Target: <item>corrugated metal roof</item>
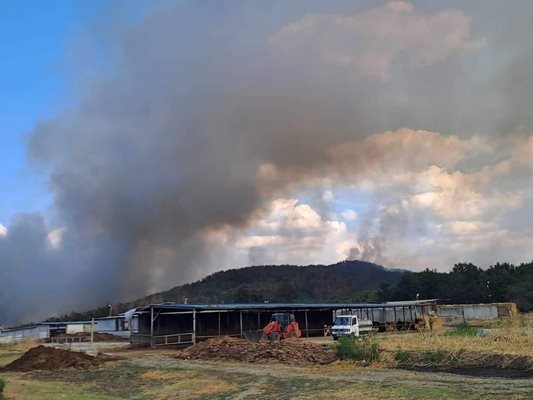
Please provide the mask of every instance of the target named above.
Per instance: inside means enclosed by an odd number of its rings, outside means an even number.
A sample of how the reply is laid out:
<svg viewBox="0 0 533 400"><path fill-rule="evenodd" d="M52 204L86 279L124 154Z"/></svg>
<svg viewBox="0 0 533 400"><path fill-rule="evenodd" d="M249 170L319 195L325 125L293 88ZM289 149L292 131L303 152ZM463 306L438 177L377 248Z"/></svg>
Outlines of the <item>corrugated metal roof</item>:
<svg viewBox="0 0 533 400"><path fill-rule="evenodd" d="M197 304L169 303L152 304L138 309L138 311L145 311L151 308L164 309L171 309L187 311L216 310L281 310L285 309L296 310L315 309L313 310L326 309L363 308L380 308L410 306L429 306L436 302L435 298L430 300L426 300L379 303L234 303L212 304Z"/></svg>

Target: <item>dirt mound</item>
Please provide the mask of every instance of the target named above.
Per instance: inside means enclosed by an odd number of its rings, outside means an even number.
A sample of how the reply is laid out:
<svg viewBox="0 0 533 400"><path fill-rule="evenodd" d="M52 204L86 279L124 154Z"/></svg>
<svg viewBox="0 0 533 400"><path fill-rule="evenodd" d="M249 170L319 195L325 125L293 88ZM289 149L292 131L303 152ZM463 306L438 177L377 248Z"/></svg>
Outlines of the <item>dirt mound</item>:
<svg viewBox="0 0 533 400"><path fill-rule="evenodd" d="M94 357L84 353L65 350L42 346L37 346L29 350L18 359L12 362L3 368L4 371L9 371L24 372L36 370L58 370L70 368L83 369L88 369L102 364L103 360L97 357Z"/></svg>
<svg viewBox="0 0 533 400"><path fill-rule="evenodd" d="M290 339L279 342L267 342L255 343L242 339L227 337L219 337L210 339L196 344L182 351L177 356L181 358L223 360L231 360L257 363L275 361L288 364L328 364L336 360L336 355L325 347L299 339Z"/></svg>
<svg viewBox="0 0 533 400"><path fill-rule="evenodd" d="M93 340L96 342L105 342L126 341L130 339L125 337L124 337L107 333L102 333L95 332L93 335ZM80 333L82 332L71 335L66 335L63 337L70 338L79 338L83 341L90 341L91 335L90 333Z"/></svg>

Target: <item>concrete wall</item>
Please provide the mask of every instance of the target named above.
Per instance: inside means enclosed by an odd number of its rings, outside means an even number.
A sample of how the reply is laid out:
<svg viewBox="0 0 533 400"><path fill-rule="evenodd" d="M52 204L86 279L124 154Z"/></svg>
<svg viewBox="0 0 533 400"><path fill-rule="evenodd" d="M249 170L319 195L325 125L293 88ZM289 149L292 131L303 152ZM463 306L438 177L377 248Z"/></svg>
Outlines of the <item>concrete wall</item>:
<svg viewBox="0 0 533 400"><path fill-rule="evenodd" d="M131 330L127 329L127 325L123 316L113 318L105 318L97 320L98 325L96 331L100 333L106 333L111 334L117 336L129 338L131 335ZM133 320L135 319L131 318L130 325ZM137 317L134 322L138 322ZM137 325L133 326L137 329Z"/></svg>
<svg viewBox="0 0 533 400"><path fill-rule="evenodd" d="M105 333L109 332L113 332L117 330L117 320L115 319L99 319L97 322L97 332Z"/></svg>
<svg viewBox="0 0 533 400"><path fill-rule="evenodd" d="M90 324L67 324L66 329L66 334L88 333L90 333L92 328L92 324L88 323ZM94 327L94 332L98 332L98 324L99 323L95 322Z"/></svg>
<svg viewBox="0 0 533 400"><path fill-rule="evenodd" d="M45 325L40 325L36 326L4 331L0 332L0 343L4 343L17 342L29 339L34 339L41 340L48 339L50 336L49 326Z"/></svg>
<svg viewBox="0 0 533 400"><path fill-rule="evenodd" d="M437 305L437 314L442 317L458 319L462 321L464 314L464 319L468 321L481 320L497 320L499 316L498 313L498 309L496 304L465 304L461 305Z"/></svg>

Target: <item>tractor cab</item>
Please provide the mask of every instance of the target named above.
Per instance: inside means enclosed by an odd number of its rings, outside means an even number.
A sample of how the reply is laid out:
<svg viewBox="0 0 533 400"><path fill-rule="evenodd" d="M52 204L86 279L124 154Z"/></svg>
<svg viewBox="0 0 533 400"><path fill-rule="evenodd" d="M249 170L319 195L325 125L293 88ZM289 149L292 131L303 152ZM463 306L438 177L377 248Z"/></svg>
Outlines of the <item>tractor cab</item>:
<svg viewBox="0 0 533 400"><path fill-rule="evenodd" d="M288 325L295 321L295 317L294 314L290 313L274 313L269 321L273 322L277 322L281 326L282 330L285 330Z"/></svg>
<svg viewBox="0 0 533 400"><path fill-rule="evenodd" d="M293 313L273 313L270 320L269 324L263 328L262 338L266 338L270 340L276 340L285 339L289 337L297 338L301 336L301 331Z"/></svg>

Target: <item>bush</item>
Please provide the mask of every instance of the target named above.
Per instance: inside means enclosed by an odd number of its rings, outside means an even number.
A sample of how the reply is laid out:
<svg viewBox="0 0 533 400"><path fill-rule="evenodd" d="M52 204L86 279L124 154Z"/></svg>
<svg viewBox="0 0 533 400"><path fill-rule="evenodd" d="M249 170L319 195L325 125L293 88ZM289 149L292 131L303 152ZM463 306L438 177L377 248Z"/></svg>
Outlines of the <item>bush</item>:
<svg viewBox="0 0 533 400"><path fill-rule="evenodd" d="M420 366L445 366L456 365L463 351L460 351L456 354L454 354L439 350L433 351L416 351L398 350L394 355L394 360L403 365Z"/></svg>
<svg viewBox="0 0 533 400"><path fill-rule="evenodd" d="M411 360L411 352L403 350L398 350L395 354L394 359L399 362L405 364L409 363Z"/></svg>
<svg viewBox="0 0 533 400"><path fill-rule="evenodd" d="M447 336L477 336L478 334L478 329L473 327L468 324L468 322L464 321L459 325L454 328L455 329L446 333Z"/></svg>
<svg viewBox="0 0 533 400"><path fill-rule="evenodd" d="M337 355L344 360L353 360L373 362L374 361L378 361L380 357L379 348L379 344L372 334L359 337L345 336L340 337L337 344Z"/></svg>
<svg viewBox="0 0 533 400"><path fill-rule="evenodd" d="M6 385L4 380L0 378L0 396L2 396L5 386Z"/></svg>

